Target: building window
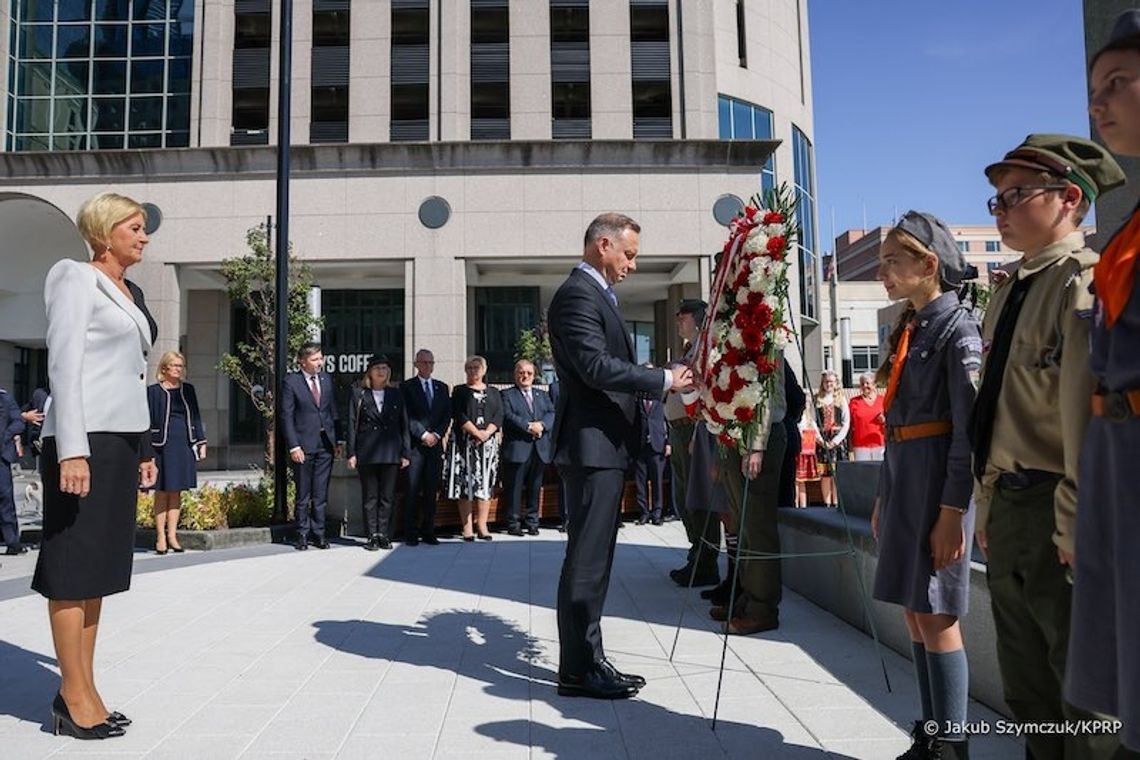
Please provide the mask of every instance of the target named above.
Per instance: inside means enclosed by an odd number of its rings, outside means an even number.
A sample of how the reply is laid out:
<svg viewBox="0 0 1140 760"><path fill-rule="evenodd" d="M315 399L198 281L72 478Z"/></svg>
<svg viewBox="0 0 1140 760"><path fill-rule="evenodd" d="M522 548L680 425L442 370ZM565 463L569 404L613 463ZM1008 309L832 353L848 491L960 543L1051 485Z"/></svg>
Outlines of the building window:
<svg viewBox="0 0 1140 760"><path fill-rule="evenodd" d="M656 361L655 340L655 328L653 322L639 321L627 321L626 326L634 346L635 356L635 363L640 364Z"/></svg>
<svg viewBox="0 0 1140 760"><path fill-rule="evenodd" d="M965 253L969 251L969 242L962 240L957 240L957 246L959 251Z"/></svg>
<svg viewBox="0 0 1140 760"><path fill-rule="evenodd" d="M745 13L744 0L737 0L736 5L736 30L739 66L747 69L747 53L745 23Z"/></svg>
<svg viewBox="0 0 1140 760"><path fill-rule="evenodd" d="M403 289L385 289L381 290L321 290L321 310L324 323L321 342L325 361L325 369L332 375L337 391L336 397L342 420L347 421L350 387L364 375L368 355L383 354L389 358L392 374L390 382L395 383L402 379L405 358L404 347L405 298Z"/></svg>
<svg viewBox="0 0 1140 760"><path fill-rule="evenodd" d="M818 319L816 278L817 254L815 216L814 180L812 145L802 131L793 125L792 130L792 144L794 160L794 177L797 205L797 244L800 250L800 291L802 315L813 320Z"/></svg>
<svg viewBox="0 0 1140 760"><path fill-rule="evenodd" d="M634 139L673 138L672 116L670 38L668 4L663 0L631 0L630 10L631 30L631 46L633 135Z"/></svg>
<svg viewBox="0 0 1140 760"><path fill-rule="evenodd" d="M272 15L269 0L248 0L239 4L235 3L235 31L233 55L231 145L264 145L269 143L268 131L270 95L269 76Z"/></svg>
<svg viewBox="0 0 1140 760"><path fill-rule="evenodd" d="M349 94L350 8L350 0L314 0L311 61L311 88L310 143L343 143L348 141Z"/></svg>
<svg viewBox="0 0 1140 760"><path fill-rule="evenodd" d="M832 370L834 369L832 361L832 346L823 346L823 362L824 360L823 368L826 370Z"/></svg>
<svg viewBox="0 0 1140 760"><path fill-rule="evenodd" d="M525 329L535 328L539 323L541 314L538 287L484 287L475 289L475 353L484 356L488 363L487 382L508 383L512 381L515 351L520 333Z"/></svg>
<svg viewBox="0 0 1140 760"><path fill-rule="evenodd" d="M550 0L552 103L552 138L557 139L588 139L592 136L591 117L589 19L588 0Z"/></svg>
<svg viewBox="0 0 1140 760"><path fill-rule="evenodd" d="M15 0L11 3L12 21L9 48L8 125L6 139L9 150L70 150L155 147L186 147L189 143L190 63L193 41L194 3L188 0L73 0L62 2Z"/></svg>
<svg viewBox="0 0 1140 760"><path fill-rule="evenodd" d="M740 100L720 95L718 101L719 138L723 140L772 140L774 135L773 113L768 109ZM766 194L775 189L775 154L773 153L765 164L761 172L761 191Z"/></svg>
<svg viewBox="0 0 1140 760"><path fill-rule="evenodd" d="M985 243L985 252L1000 252L1002 249L1000 240L986 240Z"/></svg>
<svg viewBox="0 0 1140 760"><path fill-rule="evenodd" d="M853 371L856 376L862 373L875 371L879 366L879 350L877 346L852 346L853 358Z"/></svg>
<svg viewBox="0 0 1140 760"><path fill-rule="evenodd" d="M229 395L230 401L228 413L230 444L264 444L266 432L264 420L245 391L234 381L229 382ZM230 353L236 353L238 344L249 340L251 329L249 313L245 306L234 302L231 307L231 334ZM261 381L263 387L269 387L270 379L264 377Z"/></svg>
<svg viewBox="0 0 1140 760"><path fill-rule="evenodd" d="M471 117L470 134L472 140L510 140L510 87L509 8L506 0L472 0L470 12L471 29L470 76Z"/></svg>
<svg viewBox="0 0 1140 760"><path fill-rule="evenodd" d="M429 139L430 8L428 0L403 0L398 4L393 2L391 12L391 106L390 141L425 141Z"/></svg>

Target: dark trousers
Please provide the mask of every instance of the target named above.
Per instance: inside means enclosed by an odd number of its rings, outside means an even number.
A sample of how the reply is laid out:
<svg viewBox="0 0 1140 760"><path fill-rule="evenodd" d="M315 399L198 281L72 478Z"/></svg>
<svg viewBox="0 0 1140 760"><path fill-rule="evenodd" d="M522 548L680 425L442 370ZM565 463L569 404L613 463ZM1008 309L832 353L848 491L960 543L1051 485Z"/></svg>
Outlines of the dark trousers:
<svg viewBox="0 0 1140 760"><path fill-rule="evenodd" d="M296 525L300 538L305 539L311 533L319 540L325 537L325 522L329 483L333 464L333 451L328 449L322 449L315 452L305 452L305 460L302 464L292 463L292 467L296 486Z"/></svg>
<svg viewBox="0 0 1140 760"><path fill-rule="evenodd" d="M11 465L0 458L0 537L7 546L12 547L19 545L20 534L15 506L13 481L11 473Z"/></svg>
<svg viewBox="0 0 1140 760"><path fill-rule="evenodd" d="M362 509L369 536L382 535L386 537L391 536L391 518L398 474L400 469L398 464L358 464L358 471L362 492Z"/></svg>
<svg viewBox="0 0 1140 760"><path fill-rule="evenodd" d="M558 590L557 605L560 656L559 674L573 676L582 675L604 657L600 623L608 589L616 542L620 505L625 479L621 469L562 466L560 471L565 483L570 516L567 547Z"/></svg>
<svg viewBox="0 0 1140 760"><path fill-rule="evenodd" d="M986 531L988 543L987 577L996 632L996 645L1005 699L1016 720L1038 722L1089 719L1097 717L1063 701L1062 692L1069 642L1072 590L1052 539L1055 528L1054 507L1055 480L1022 490L995 489L991 502L989 522ZM1026 745L1036 760L1062 760L1068 758L1111 758L1120 746L1115 734L1047 735L1027 734Z"/></svg>
<svg viewBox="0 0 1140 760"><path fill-rule="evenodd" d="M641 517L648 518L661 519L664 505L664 491L663 484L666 465L666 459L663 453L658 453L644 445L637 458L634 469L637 499Z"/></svg>
<svg viewBox="0 0 1140 760"><path fill-rule="evenodd" d="M686 560L689 566L697 564L697 575L703 578L718 574L717 563L718 549L720 542L720 520L718 515L703 509L694 509L687 503L688 483L692 459L689 448L696 428L694 423L687 421L679 425L670 422L669 435L673 484L674 510L681 517L690 545Z"/></svg>
<svg viewBox="0 0 1140 760"><path fill-rule="evenodd" d="M519 463L504 462L502 466L503 484L508 506L508 527L513 528L520 527L520 522L524 519L527 527L537 529L539 522L539 499L545 466L536 450L532 449L527 461ZM525 519L520 517L524 488L527 492Z"/></svg>
<svg viewBox="0 0 1140 760"><path fill-rule="evenodd" d="M428 536L434 534L435 513L443 462L443 448L441 442L434 447L430 448L418 445L412 447L408 472L408 487L406 498L404 530L407 537L423 535Z"/></svg>
<svg viewBox="0 0 1140 760"><path fill-rule="evenodd" d="M730 511L738 535L739 597L734 607L734 615L752 618L778 617L778 607L782 597L781 562L778 558L748 558L749 553L777 554L780 550L777 516L777 494L786 443L786 432L781 422L771 428L759 475L755 480L747 481L747 496L744 492L746 481L741 470L741 457L733 448L721 462L721 473L726 489Z"/></svg>

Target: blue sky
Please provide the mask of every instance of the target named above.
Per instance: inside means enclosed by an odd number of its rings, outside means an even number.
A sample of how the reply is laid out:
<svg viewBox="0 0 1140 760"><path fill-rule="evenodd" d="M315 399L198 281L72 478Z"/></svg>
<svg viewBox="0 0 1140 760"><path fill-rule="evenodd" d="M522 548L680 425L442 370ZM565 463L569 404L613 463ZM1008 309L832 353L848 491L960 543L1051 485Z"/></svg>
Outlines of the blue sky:
<svg viewBox="0 0 1140 760"><path fill-rule="evenodd" d="M863 225L864 207L868 226L888 223L909 208L929 211L952 224L989 223L984 202L993 193L981 170L1032 132L1060 132L1089 136L1082 5L1080 0L958 0L943 3L929 0L809 0L819 230L823 251L831 251L833 210L836 233Z"/></svg>

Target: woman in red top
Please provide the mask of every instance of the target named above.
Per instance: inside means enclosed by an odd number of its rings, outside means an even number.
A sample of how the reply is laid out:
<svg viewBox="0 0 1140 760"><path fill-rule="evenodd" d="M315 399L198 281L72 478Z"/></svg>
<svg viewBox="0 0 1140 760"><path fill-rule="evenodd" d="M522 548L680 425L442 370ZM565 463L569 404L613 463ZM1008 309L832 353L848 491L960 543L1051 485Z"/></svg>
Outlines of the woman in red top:
<svg viewBox="0 0 1140 760"><path fill-rule="evenodd" d="M866 373L860 376L861 395L851 400L849 405L851 420L851 444L855 461L882 461L885 443L885 421L883 405L883 399L877 392L874 373Z"/></svg>

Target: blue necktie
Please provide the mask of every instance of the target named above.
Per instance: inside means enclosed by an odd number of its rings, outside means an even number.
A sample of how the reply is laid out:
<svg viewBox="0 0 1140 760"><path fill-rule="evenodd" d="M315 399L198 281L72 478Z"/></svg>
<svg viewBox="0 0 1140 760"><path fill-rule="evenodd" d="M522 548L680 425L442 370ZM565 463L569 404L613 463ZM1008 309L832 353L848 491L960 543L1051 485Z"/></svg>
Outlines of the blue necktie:
<svg viewBox="0 0 1140 760"><path fill-rule="evenodd" d="M605 291L615 308L618 304L618 300L615 292L612 286L607 286L606 291Z"/></svg>

